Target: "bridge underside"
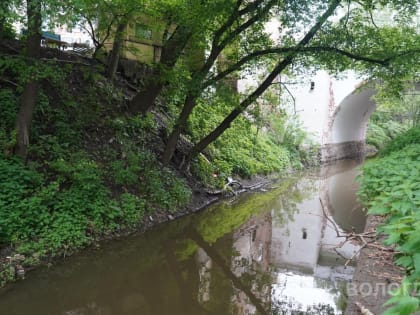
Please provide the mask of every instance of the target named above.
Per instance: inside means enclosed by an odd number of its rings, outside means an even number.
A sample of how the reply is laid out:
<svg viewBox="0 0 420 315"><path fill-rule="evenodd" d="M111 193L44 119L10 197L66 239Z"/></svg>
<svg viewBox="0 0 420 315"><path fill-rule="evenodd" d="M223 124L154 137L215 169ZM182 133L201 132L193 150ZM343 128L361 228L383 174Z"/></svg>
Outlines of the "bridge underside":
<svg viewBox="0 0 420 315"><path fill-rule="evenodd" d="M325 163L331 161L350 158L359 160L364 158L365 152L365 138L368 121L371 114L376 109L376 105L372 98L376 90L365 88L360 91L355 91L346 97L335 110L329 123L328 137L328 141L321 148L321 162Z"/></svg>

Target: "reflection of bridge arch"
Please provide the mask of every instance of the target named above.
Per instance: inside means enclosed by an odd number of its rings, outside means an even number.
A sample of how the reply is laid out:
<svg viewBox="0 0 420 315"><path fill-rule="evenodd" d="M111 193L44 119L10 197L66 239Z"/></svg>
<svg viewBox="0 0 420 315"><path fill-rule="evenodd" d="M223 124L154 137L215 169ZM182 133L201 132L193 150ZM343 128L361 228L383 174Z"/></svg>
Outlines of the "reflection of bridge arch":
<svg viewBox="0 0 420 315"><path fill-rule="evenodd" d="M322 149L322 161L336 160L346 158L362 158L364 154L366 130L369 118L372 113L376 108L376 104L371 98L375 94L375 90L371 89L364 89L360 91L357 90L350 94L337 106L326 127L327 142Z"/></svg>

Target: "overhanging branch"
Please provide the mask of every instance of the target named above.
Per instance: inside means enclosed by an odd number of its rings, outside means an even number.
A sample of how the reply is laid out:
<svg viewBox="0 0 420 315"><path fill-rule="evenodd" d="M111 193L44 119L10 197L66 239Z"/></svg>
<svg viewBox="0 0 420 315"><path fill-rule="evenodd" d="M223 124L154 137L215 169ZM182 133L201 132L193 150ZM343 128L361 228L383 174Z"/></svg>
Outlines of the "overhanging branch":
<svg viewBox="0 0 420 315"><path fill-rule="evenodd" d="M299 47L295 46L293 47L275 47L253 52L244 57L224 71L220 72L215 76L208 79L203 85L203 87L207 87L224 78L230 74L241 69L245 64L258 58L264 56L278 54L298 53L303 54L326 53L333 53L344 56L353 60L363 62L380 65L385 67L389 65L392 60L408 55L419 53L420 49L410 50L398 53L384 59L380 59L362 55L335 47L325 46L317 46Z"/></svg>

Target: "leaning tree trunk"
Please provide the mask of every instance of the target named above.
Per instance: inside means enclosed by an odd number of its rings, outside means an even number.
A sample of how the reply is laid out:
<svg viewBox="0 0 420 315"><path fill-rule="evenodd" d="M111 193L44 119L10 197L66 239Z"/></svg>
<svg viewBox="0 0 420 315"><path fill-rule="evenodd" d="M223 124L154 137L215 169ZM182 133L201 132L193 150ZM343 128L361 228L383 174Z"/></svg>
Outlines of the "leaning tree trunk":
<svg viewBox="0 0 420 315"><path fill-rule="evenodd" d="M30 128L34 110L37 99L39 93L40 83L36 77L28 81L24 86L23 92L21 97L20 106L16 121L16 127L17 141L15 151L16 154L26 160L28 151L30 134ZM40 58L41 49L40 45L41 39L41 26L42 22L41 13L41 0L27 0L27 8L28 30L26 46L26 55L33 67L36 67L36 63Z"/></svg>
<svg viewBox="0 0 420 315"><path fill-rule="evenodd" d="M174 127L169 137L164 150L161 160L164 165L168 165L176 149L177 143L179 138L181 134L185 129L187 125L188 118L192 111L195 106L195 102L196 98L195 96L190 94L186 98L184 105L177 122Z"/></svg>
<svg viewBox="0 0 420 315"><path fill-rule="evenodd" d="M112 81L116 73L118 66L120 58L120 54L124 38L123 39L124 33L124 31L127 25L127 22L123 22L118 25L115 36L113 46L108 65L107 76L108 79Z"/></svg>
<svg viewBox="0 0 420 315"><path fill-rule="evenodd" d="M142 113L143 114L147 113L153 106L158 96L167 82L161 78L165 76L165 71L172 70L181 55L192 34L190 29L180 25L166 42L162 48L162 52L160 61L150 77L145 83L144 87L135 96L130 102L128 111L132 114Z"/></svg>
<svg viewBox="0 0 420 315"><path fill-rule="evenodd" d="M164 164L168 164L175 152L176 144L183 129L186 126L188 118L192 111L196 103L196 100L204 88L203 82L205 78L226 46L239 35L251 26L258 21L258 19L265 15L274 4L274 1L273 1L251 18L234 30L229 33L228 31L239 17L241 15L238 10L242 1L238 0L237 3L238 5L227 20L220 27L215 33L212 43L212 48L207 58L203 58L202 62L193 62L194 67L199 65L199 69L193 71L191 83L194 85L190 87L186 98L183 109L178 119L178 124L170 136L169 140L165 149L162 161ZM256 7L249 5L246 10L256 10ZM202 58L198 55L199 56L198 61Z"/></svg>
<svg viewBox="0 0 420 315"><path fill-rule="evenodd" d="M0 3L0 15L1 13L0 20L0 39L1 41L4 37L6 26L6 16L9 10L7 1L4 1Z"/></svg>
<svg viewBox="0 0 420 315"><path fill-rule="evenodd" d="M340 0L333 0L329 7L319 19L316 24L312 27L300 42L296 46L296 50L288 55L281 61L276 66L268 76L256 90L244 100L242 101L240 105L236 108L211 132L194 146L187 155L184 166L188 166L192 159L205 149L208 145L215 141L225 130L229 128L231 124L243 111L259 97L260 97L282 71L292 63L296 56L303 47L308 44L325 22L334 12L337 7L340 3Z"/></svg>
<svg viewBox="0 0 420 315"><path fill-rule="evenodd" d="M0 39L1 41L4 37L5 31L5 24L6 22L5 17L0 17Z"/></svg>

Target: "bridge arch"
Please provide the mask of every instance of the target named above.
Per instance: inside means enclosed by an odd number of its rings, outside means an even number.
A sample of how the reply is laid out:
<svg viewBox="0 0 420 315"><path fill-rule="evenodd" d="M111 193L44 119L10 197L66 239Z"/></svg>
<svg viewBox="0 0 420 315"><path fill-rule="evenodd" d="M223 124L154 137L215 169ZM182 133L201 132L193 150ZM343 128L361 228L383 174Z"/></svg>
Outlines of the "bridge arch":
<svg viewBox="0 0 420 315"><path fill-rule="evenodd" d="M348 158L359 159L364 157L366 132L369 118L376 108L376 104L372 97L376 92L373 88L361 88L354 91L345 97L338 106L334 108L333 112L326 127L327 129L325 133L327 139L321 149L321 158L324 162Z"/></svg>

